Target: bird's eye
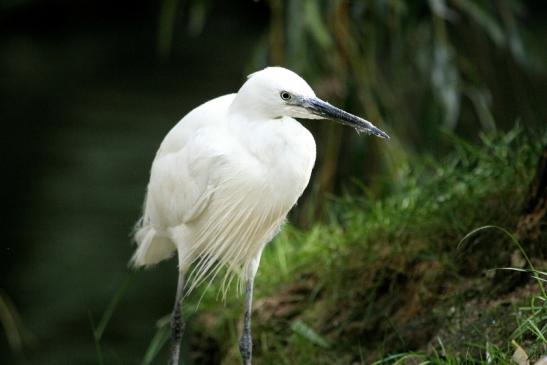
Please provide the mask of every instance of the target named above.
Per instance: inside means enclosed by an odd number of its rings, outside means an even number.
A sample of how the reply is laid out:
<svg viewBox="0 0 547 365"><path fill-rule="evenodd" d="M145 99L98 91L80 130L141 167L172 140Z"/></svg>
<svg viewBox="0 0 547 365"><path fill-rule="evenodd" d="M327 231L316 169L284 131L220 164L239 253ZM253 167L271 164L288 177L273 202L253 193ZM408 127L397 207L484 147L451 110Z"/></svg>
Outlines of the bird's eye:
<svg viewBox="0 0 547 365"><path fill-rule="evenodd" d="M286 91L282 91L280 94L281 99L285 100L286 101L290 100L292 98L291 94Z"/></svg>

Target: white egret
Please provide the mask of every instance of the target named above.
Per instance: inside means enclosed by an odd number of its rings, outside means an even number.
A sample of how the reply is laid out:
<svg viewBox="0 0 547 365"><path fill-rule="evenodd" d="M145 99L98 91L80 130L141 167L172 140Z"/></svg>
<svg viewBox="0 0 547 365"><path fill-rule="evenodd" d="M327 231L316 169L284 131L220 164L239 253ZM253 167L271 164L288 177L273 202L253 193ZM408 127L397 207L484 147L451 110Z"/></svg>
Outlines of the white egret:
<svg viewBox="0 0 547 365"><path fill-rule="evenodd" d="M279 231L289 211L295 204L308 184L316 156L315 142L309 131L293 118L320 119L332 119L366 133L388 139L388 135L369 122L335 107L317 98L310 86L294 72L280 67L269 67L250 75L238 92L213 99L199 106L187 114L165 137L153 161L142 217L137 225L134 238L138 246L132 260L134 266L149 266L168 258L177 251L179 274L176 297L171 321L172 335L170 364L178 364L180 343L184 324L180 313L183 297L203 282L210 282L222 269L226 268L223 284L229 285L234 276L239 276L245 283L244 325L239 347L244 365L250 365L252 354L251 317L253 282L264 247Z"/></svg>

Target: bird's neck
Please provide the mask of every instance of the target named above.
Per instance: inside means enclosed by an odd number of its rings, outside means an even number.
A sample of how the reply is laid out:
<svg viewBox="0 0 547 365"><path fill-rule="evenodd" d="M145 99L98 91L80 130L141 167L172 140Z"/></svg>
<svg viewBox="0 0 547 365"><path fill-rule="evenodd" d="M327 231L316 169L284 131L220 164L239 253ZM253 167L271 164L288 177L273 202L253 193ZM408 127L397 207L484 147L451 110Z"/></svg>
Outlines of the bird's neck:
<svg viewBox="0 0 547 365"><path fill-rule="evenodd" d="M272 102L266 96L252 92L244 87L243 86L235 96L229 108L229 114L233 116L239 116L245 118L249 121L259 121L279 118L280 117L278 108L268 107Z"/></svg>

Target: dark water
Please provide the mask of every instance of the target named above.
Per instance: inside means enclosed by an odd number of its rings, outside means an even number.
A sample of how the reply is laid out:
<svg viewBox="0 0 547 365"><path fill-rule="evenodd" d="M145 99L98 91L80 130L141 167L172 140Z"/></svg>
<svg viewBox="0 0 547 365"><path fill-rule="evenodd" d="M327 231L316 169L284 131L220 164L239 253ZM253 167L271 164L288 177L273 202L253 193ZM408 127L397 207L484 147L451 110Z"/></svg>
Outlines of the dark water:
<svg viewBox="0 0 547 365"><path fill-rule="evenodd" d="M234 14L224 15L226 9L218 8L201 35L191 36L179 27L174 42L173 56L165 63L158 62L155 55L158 6L152 2L146 5L121 4L114 10L108 3L85 2L83 9L62 3L28 9L24 7L2 13L6 30L0 37L1 100L3 181L4 225L0 259L1 288L17 309L28 332L25 354L15 354L8 348L4 332L0 330L0 364L94 364L98 362L89 317L97 321L107 305L130 275L126 265L132 252L128 233L139 215L151 160L163 136L191 108L214 96L236 91L243 79L256 42L265 29L264 5L248 9L241 22L234 22ZM176 275L174 261L147 272L138 272L113 317L104 338L106 363L139 363L154 332L157 319L167 313L172 305Z"/></svg>

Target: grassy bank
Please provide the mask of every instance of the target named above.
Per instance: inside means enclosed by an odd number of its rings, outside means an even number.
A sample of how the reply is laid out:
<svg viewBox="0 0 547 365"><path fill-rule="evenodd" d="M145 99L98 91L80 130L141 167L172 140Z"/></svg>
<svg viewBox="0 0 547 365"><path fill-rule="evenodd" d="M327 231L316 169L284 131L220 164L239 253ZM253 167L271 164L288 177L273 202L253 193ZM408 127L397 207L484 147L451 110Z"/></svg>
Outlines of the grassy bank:
<svg viewBox="0 0 547 365"><path fill-rule="evenodd" d="M441 162L425 160L408 167L406 176L401 178L398 191L381 200L368 199L366 190L359 196L347 196L331 203L329 219L303 232L289 225L266 251L256 282L256 301L254 315L255 357L258 364L357 364L383 361L390 363L410 358L444 364L488 361L488 357L496 363L508 362L514 350L511 340L521 344L532 358L546 352L547 307L539 285L531 273L492 269L507 267L530 269L518 246L519 241L537 270L545 269L547 253L544 227L539 227L539 237L516 239L517 227L546 137L516 129L507 134L482 138L482 145L477 147L455 139L456 152ZM238 364L237 338L241 307L239 298L231 298L226 305L219 304L214 289L206 294L197 313L189 307L191 322L187 337L195 362Z"/></svg>

